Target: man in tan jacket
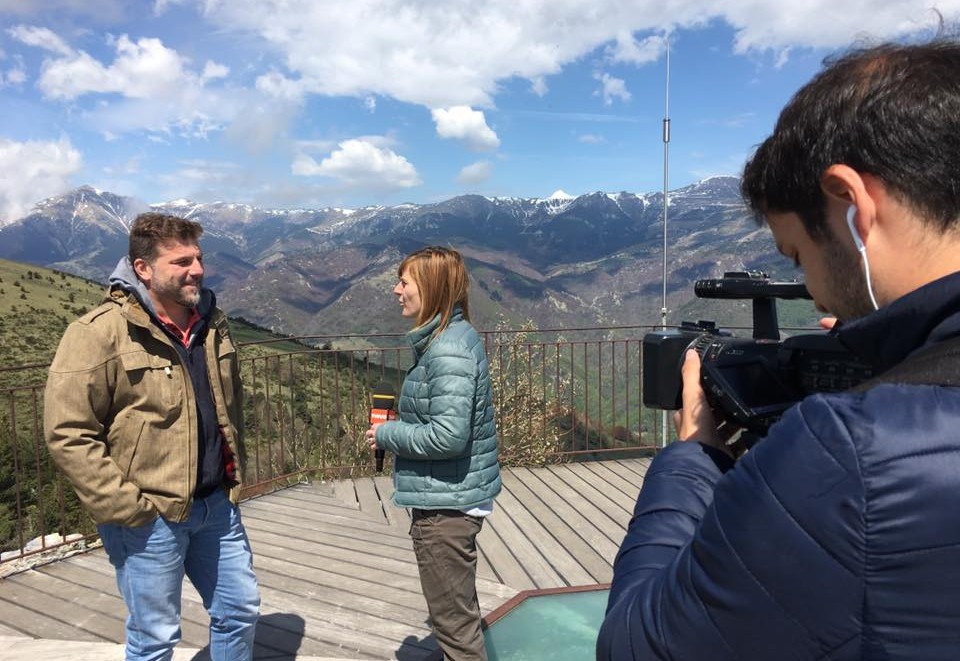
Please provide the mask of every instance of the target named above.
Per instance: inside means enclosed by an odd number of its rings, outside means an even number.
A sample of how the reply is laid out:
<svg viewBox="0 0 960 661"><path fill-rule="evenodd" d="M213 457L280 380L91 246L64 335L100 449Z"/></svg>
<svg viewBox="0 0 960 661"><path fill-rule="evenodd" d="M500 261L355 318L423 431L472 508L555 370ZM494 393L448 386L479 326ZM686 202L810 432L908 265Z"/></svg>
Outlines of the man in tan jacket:
<svg viewBox="0 0 960 661"><path fill-rule="evenodd" d="M173 216L149 213L139 215L131 227L129 256L121 260L111 277L109 294L102 305L69 325L50 369L45 395L45 437L53 459L68 478L94 521L116 573L118 586L129 610L126 628L126 660L169 660L180 637L181 590L184 573L191 579L210 615L210 654L213 661L247 661L251 658L260 602L250 548L237 505L240 483L241 388L237 358L224 314L216 307L213 292L204 288L200 224Z"/></svg>

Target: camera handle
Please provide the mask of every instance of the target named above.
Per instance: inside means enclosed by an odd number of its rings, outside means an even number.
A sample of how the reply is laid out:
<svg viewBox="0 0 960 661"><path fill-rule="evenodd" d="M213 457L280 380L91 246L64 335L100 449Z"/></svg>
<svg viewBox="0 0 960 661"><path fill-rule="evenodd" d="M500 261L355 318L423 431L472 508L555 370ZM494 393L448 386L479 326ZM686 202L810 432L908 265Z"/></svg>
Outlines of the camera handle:
<svg viewBox="0 0 960 661"><path fill-rule="evenodd" d="M776 299L768 297L754 298L752 303L753 317L753 339L760 340L768 340L779 341L780 337L777 315L776 303Z"/></svg>

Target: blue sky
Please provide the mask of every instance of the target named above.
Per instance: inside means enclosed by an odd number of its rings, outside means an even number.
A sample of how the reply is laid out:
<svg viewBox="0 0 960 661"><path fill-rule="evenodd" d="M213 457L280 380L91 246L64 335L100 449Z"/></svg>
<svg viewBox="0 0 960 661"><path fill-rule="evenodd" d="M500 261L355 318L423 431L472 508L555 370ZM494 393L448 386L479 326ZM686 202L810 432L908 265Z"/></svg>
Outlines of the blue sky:
<svg viewBox="0 0 960 661"><path fill-rule="evenodd" d="M756 0L249 0L0 0L0 225L26 214L35 202L83 184L152 202L182 198L244 202L269 207L355 207L374 204L427 203L470 192L493 196L546 197L559 189L574 195L596 191L648 192L662 189L665 36L670 42L670 188L677 188L715 174L738 174L749 151L770 132L780 108L820 67L823 57L854 42L925 38L939 21L928 0L797 0L789 4ZM960 0L938 0L935 7L952 26L960 15Z"/></svg>

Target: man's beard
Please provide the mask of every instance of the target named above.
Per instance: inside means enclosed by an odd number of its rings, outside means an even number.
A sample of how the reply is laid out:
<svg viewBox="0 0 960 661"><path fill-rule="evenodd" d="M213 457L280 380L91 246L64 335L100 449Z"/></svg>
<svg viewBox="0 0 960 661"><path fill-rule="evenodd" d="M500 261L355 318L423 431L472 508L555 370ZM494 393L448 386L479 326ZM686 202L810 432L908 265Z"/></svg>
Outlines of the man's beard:
<svg viewBox="0 0 960 661"><path fill-rule="evenodd" d="M838 241L831 240L826 242L825 253L825 262L833 267L829 272L829 285L833 298L833 309L828 311L842 321L850 321L864 316L874 311L866 281L864 270L858 262L858 254L843 247Z"/></svg>
<svg viewBox="0 0 960 661"><path fill-rule="evenodd" d="M168 282L155 285L154 290L157 295L170 299L183 306L190 309L196 308L199 304L201 297L201 291L204 278L200 277L193 282L183 283ZM189 291L184 288L188 285L195 285L195 291Z"/></svg>

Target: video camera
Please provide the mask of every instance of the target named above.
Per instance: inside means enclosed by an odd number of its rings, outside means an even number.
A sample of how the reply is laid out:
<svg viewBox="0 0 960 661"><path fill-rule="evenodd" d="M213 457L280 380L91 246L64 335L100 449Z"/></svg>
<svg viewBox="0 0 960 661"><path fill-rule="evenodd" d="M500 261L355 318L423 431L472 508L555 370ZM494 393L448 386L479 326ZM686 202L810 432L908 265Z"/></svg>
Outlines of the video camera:
<svg viewBox="0 0 960 661"><path fill-rule="evenodd" d="M681 367L686 349L695 349L701 357L701 383L711 406L717 415L761 437L787 408L812 393L843 391L873 376L873 370L843 347L835 335L826 332L796 335L780 341L775 299L812 298L803 283L770 281L766 273L758 271L724 273L724 278L697 280L693 290L698 298L753 299L753 338L740 338L718 328L714 321L684 322L678 330L664 330L645 334L643 341L643 403L648 407L671 410L681 409Z"/></svg>

